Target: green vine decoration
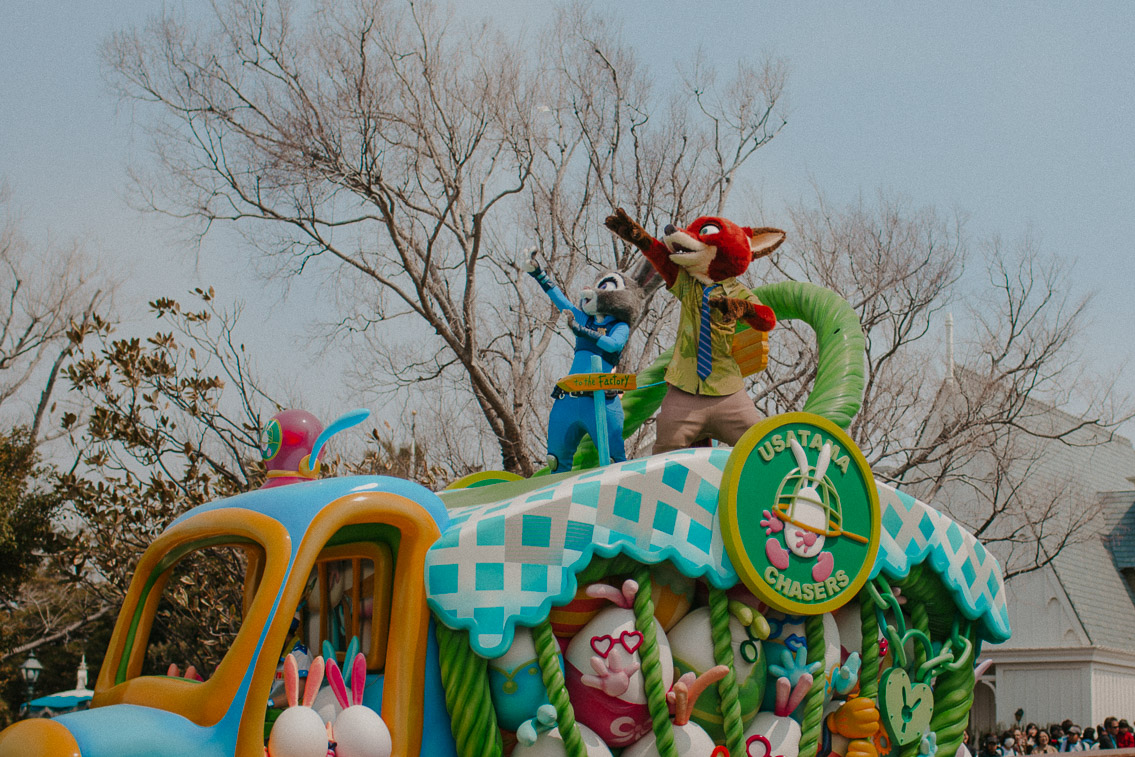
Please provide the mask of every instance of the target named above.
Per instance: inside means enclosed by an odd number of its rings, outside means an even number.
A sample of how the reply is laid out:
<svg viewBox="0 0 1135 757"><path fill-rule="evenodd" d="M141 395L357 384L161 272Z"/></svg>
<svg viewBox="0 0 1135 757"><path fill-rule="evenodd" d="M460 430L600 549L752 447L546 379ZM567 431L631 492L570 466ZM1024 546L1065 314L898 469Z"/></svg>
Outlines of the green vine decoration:
<svg viewBox="0 0 1135 757"><path fill-rule="evenodd" d="M819 662L820 668L803 702L804 711L801 726L801 736L798 757L814 757L818 752L822 733L824 689L826 684L825 657L825 643L822 616L812 614L805 619L805 633L807 648L807 660L810 665Z"/></svg>
<svg viewBox="0 0 1135 757"><path fill-rule="evenodd" d="M907 605L909 612L912 626L928 638L930 637L929 623L926 605L920 601L908 598ZM914 658L913 665L916 670L922 670L927 660L926 649L921 645L916 645L914 649Z"/></svg>
<svg viewBox="0 0 1135 757"><path fill-rule="evenodd" d="M714 650L715 663L729 667L729 673L717 683L720 701L720 712L722 716L727 748L731 754L744 754L744 725L742 721L739 693L731 635L729 601L725 592L711 585L709 592L709 601L711 628Z"/></svg>
<svg viewBox="0 0 1135 757"><path fill-rule="evenodd" d="M473 653L466 632L453 630L438 622L434 624L439 654L439 663L447 709L450 714L450 724L459 757L498 757L503 751L501 736L491 698L488 680L487 660Z"/></svg>
<svg viewBox="0 0 1135 757"><path fill-rule="evenodd" d="M656 741L656 749L660 757L678 757L666 696L667 692L663 680L663 673L659 655L654 616L654 604L651 596L652 581L648 567L640 565L634 577L639 586L634 602L635 628L642 634L643 640L639 650L647 700Z"/></svg>
<svg viewBox="0 0 1135 757"><path fill-rule="evenodd" d="M605 580L617 575L629 576L635 573L641 564L629 556L621 553L610 558L594 559L576 575L577 585L581 586L601 580Z"/></svg>
<svg viewBox="0 0 1135 757"><path fill-rule="evenodd" d="M545 619L533 629L533 638L544 685L550 702L557 711L557 724L568 757L587 757L587 751L577 724L573 707L569 699L559 661L560 648L555 639L550 623Z"/></svg>
<svg viewBox="0 0 1135 757"><path fill-rule="evenodd" d="M859 595L862 641L861 646L860 695L873 700L877 700L880 659L878 638L879 630L879 625L873 600L867 595L866 591L861 591Z"/></svg>
<svg viewBox="0 0 1135 757"><path fill-rule="evenodd" d="M956 669L946 671L937 678L934 689L935 710L931 722L931 728L937 735L938 754L953 755L962 743L963 735L968 723L974 695L975 679L974 662L975 650L970 637L971 644L966 654L959 660Z"/></svg>

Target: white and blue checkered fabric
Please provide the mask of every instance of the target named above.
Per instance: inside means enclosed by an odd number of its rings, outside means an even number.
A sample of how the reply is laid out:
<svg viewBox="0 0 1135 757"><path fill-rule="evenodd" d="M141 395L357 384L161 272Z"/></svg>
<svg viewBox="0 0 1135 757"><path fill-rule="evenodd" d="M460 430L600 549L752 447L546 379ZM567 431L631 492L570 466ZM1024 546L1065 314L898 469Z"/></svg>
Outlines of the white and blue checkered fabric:
<svg viewBox="0 0 1135 757"><path fill-rule="evenodd" d="M721 589L737 584L738 578L724 551L720 530L714 523L722 474L731 449L683 450L588 471L503 502L453 511L451 527L429 551L426 561L426 582L431 608L450 627L470 629L470 642L479 655L497 657L510 647L514 624L535 625L546 617L551 606L568 603L577 590L575 575L596 556L609 557L621 552L649 565L669 560L688 576L703 577Z"/></svg>
<svg viewBox="0 0 1135 757"><path fill-rule="evenodd" d="M610 557L622 552L647 565L669 560L683 573L726 589L740 581L726 553L716 517L722 475L730 448L683 450L586 471L508 500L451 511L451 525L426 555L426 585L430 607L447 626L470 630L470 643L476 652L490 658L503 654L511 644L515 625L534 626L546 617L551 607L568 603L578 589L575 575L595 557ZM976 539L947 517L920 502L879 483L883 536L872 576L905 577L911 565L929 560L968 618L984 620L984 638L999 642L1009 637L1009 626L1000 566Z"/></svg>
<svg viewBox="0 0 1135 757"><path fill-rule="evenodd" d="M971 620L982 619L985 627L984 638L996 642L1006 641L1011 634L1002 571L998 560L972 535L947 516L909 495L877 481L880 503L882 532L879 555L871 575L875 578L882 570L888 578L901 578L908 574L911 566L928 560L953 595L961 611Z"/></svg>

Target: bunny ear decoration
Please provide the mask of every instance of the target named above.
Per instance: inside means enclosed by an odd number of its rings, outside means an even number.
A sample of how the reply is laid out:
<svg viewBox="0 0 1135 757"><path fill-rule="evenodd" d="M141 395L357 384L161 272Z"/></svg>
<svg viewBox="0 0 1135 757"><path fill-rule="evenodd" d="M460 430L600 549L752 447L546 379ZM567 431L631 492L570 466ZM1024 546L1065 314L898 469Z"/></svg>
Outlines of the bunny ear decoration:
<svg viewBox="0 0 1135 757"><path fill-rule="evenodd" d="M326 677L329 685L339 705L342 709L346 709L349 705L346 688L341 671L337 662L334 658L328 660L326 667Z"/></svg>
<svg viewBox="0 0 1135 757"><path fill-rule="evenodd" d="M794 437L788 441L790 448L800 470L801 475L807 476L809 472L809 466L806 455L804 450Z"/></svg>
<svg viewBox="0 0 1135 757"><path fill-rule="evenodd" d="M289 707L296 707L298 703L299 690L298 667L295 656L289 653L286 657L284 663L284 681L287 701Z"/></svg>
<svg viewBox="0 0 1135 757"><path fill-rule="evenodd" d="M784 717L789 715L791 711L787 706L791 692L791 683L787 677L782 676L777 679L776 683L774 713L775 717Z"/></svg>
<svg viewBox="0 0 1135 757"><path fill-rule="evenodd" d="M304 691L303 704L306 707L310 707L317 695L323 678L324 670L324 658L321 655L313 660L309 669Z"/></svg>
<svg viewBox="0 0 1135 757"><path fill-rule="evenodd" d="M830 442L825 442L822 447L818 457L817 463L814 472L814 477L818 480L824 479L832 454L832 448Z"/></svg>
<svg viewBox="0 0 1135 757"><path fill-rule="evenodd" d="M329 640L324 640L321 647L322 655L326 662L336 658L335 649Z"/></svg>
<svg viewBox="0 0 1135 757"><path fill-rule="evenodd" d="M787 710L785 715L789 715L796 709L806 696L813 683L813 675L804 673L797 681L787 702Z"/></svg>
<svg viewBox="0 0 1135 757"><path fill-rule="evenodd" d="M638 583L628 578L623 584L621 590L606 584L592 584L585 589L588 597L607 599L617 606L624 609L631 609L638 590Z"/></svg>
<svg viewBox="0 0 1135 757"><path fill-rule="evenodd" d="M355 655L352 667L351 679L352 703L356 705L362 705L365 690L366 676L366 657L361 652Z"/></svg>
<svg viewBox="0 0 1135 757"><path fill-rule="evenodd" d="M347 646L344 658L344 667L345 681L349 684L351 683L353 674L353 667L352 662L357 654L360 650L359 640L357 636L352 636Z"/></svg>

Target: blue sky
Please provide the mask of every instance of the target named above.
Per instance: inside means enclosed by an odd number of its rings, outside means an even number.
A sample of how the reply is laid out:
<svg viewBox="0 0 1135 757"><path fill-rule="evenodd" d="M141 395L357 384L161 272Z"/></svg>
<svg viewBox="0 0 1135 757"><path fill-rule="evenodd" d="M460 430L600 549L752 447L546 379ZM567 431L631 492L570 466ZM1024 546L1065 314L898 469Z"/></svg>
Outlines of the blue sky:
<svg viewBox="0 0 1135 757"><path fill-rule="evenodd" d="M708 2L698 11L690 4L623 0L609 9L628 26L641 58L665 87L676 57L700 46L715 60L727 65L741 56L779 55L790 63L788 127L757 155L743 179L760 195L771 217L787 202L810 193L813 181L840 202L883 189L908 195L913 202L966 212L971 240L996 232L1011 240L1030 230L1045 248L1070 263L1076 292L1097 292L1087 353L1100 372L1114 372L1135 354L1135 255L1135 44L1135 5L1128 3L832 3ZM185 291L200 283L228 283L264 324L312 308L316 294L260 280L244 255L222 254L241 240L222 232L198 249L183 244L183 229L128 209L126 165L142 149L131 129L131 113L107 92L99 72L98 45L113 30L144 21L156 3L0 0L0 176L9 182L29 233L37 240L82 238L126 279L119 299L128 314L140 315L146 297ZM540 23L539 5L512 0L476 5L511 33L520 23ZM326 381L335 364L316 361L298 381ZM1135 366L1129 366L1120 386L1135 395ZM271 370L274 355L267 350L260 360Z"/></svg>

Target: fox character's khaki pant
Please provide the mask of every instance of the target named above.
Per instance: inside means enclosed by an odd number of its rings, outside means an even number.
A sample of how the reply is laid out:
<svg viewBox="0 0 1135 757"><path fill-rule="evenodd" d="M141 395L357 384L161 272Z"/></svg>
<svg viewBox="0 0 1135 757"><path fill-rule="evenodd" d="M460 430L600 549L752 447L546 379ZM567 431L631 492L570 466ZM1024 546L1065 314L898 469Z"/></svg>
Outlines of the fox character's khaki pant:
<svg viewBox="0 0 1135 757"><path fill-rule="evenodd" d="M711 396L690 394L671 385L667 389L657 420L657 439L651 453L657 454L691 446L704 439L714 439L733 447L746 431L761 420L762 416L756 409L752 401L744 390L725 396Z"/></svg>

